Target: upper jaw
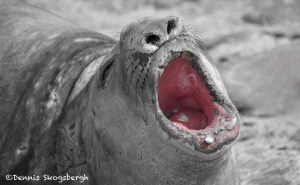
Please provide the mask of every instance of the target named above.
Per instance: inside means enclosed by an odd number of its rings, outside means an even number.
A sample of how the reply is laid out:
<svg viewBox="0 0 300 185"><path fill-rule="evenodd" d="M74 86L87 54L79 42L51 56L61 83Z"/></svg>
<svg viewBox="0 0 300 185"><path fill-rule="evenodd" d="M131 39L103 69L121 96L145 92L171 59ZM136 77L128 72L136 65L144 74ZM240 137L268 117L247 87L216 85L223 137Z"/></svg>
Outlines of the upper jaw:
<svg viewBox="0 0 300 185"><path fill-rule="evenodd" d="M217 71L205 53L196 46L194 42L187 42L185 37L178 37L167 42L163 45L151 56L150 60L153 61L154 81L155 87L154 91L156 100L153 107L154 107L158 120L163 130L173 139L178 140L179 144L184 146L199 154L211 155L223 153L237 138L239 131L239 117L237 111L231 102L222 83ZM169 112L176 108L187 110L192 108L194 112L199 110L206 118L206 122L198 125L197 121L202 119L201 116L195 116L191 113L190 119L195 118L196 121L192 124L181 125L182 122L178 124L176 116L180 114L173 114ZM176 73L183 74L183 80L189 80L189 77L184 76L185 70L186 67L187 74L196 73L203 82L198 82L197 88L191 87L187 90L193 93L182 92L186 90L180 87L180 83L181 77L176 77ZM197 98L201 100L193 100L197 103L187 103L186 99L190 99L189 96L202 97L207 90L206 98ZM166 75L175 75L175 82L171 82L173 78L164 77L163 72L170 73ZM172 84L167 86L171 91L167 90L163 93L165 84ZM190 113L183 110L181 115L186 116ZM176 68L177 72L172 72L172 65ZM176 94L170 92L176 87ZM169 94L175 98L168 98ZM162 103L163 99L167 99L166 102ZM182 65L177 68L176 65ZM180 97L183 97L181 101Z"/></svg>

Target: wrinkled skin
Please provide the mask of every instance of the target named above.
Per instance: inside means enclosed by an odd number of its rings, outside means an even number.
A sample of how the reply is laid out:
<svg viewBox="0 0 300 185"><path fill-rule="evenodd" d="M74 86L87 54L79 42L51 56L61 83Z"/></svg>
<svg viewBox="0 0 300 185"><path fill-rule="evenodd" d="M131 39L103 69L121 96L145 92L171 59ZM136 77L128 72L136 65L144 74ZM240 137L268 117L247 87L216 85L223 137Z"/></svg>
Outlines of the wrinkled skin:
<svg viewBox="0 0 300 185"><path fill-rule="evenodd" d="M165 65L172 59L186 51L191 54L196 66L201 69L214 102L222 113L233 120L238 120L238 115L226 92L219 75L197 36L186 29L177 17L169 17L155 20L146 18L131 24L123 29L118 43L103 35L78 28L73 24L37 8L26 5L16 1L3 1L0 10L11 16L0 15L1 43L6 43L0 47L1 123L1 158L1 172L6 170L16 173L33 175L56 174L88 175L89 179L85 184L196 184L205 185L220 184L237 185L239 179L236 165L230 148L238 134L239 126L238 121L229 129L221 128L219 122L196 132L180 128L170 122L159 108L157 84ZM203 136L208 134L214 135L215 140L211 143L205 143ZM29 17L38 17L34 21ZM93 69L91 73L84 69Z"/></svg>

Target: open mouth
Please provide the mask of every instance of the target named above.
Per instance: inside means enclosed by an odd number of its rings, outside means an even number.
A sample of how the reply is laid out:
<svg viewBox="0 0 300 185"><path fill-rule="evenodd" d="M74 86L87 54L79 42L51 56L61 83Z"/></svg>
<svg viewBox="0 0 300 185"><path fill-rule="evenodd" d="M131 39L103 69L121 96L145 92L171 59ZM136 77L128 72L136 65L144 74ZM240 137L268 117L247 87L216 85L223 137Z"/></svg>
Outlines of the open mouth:
<svg viewBox="0 0 300 185"><path fill-rule="evenodd" d="M218 78L208 72L205 66L207 62L201 55L198 57L190 52L178 52L172 54L172 59L166 62L157 82L157 102L162 114L161 121L164 129L175 138L180 140L195 150L206 153L210 153L218 151L231 143L237 138L239 132L238 115L233 105L228 100L226 104L215 101L226 97L226 95L221 95L222 92L216 89L218 79L211 78ZM219 93L216 95L211 93L212 90ZM210 73L214 73L216 71L210 71ZM212 75L212 77L207 76Z"/></svg>
<svg viewBox="0 0 300 185"><path fill-rule="evenodd" d="M213 102L205 83L203 77L200 76L189 62L183 56L179 56L168 63L163 72L158 82L158 100L160 108L164 114L171 122L179 127L186 129L197 130L204 129L212 123L213 119Z"/></svg>

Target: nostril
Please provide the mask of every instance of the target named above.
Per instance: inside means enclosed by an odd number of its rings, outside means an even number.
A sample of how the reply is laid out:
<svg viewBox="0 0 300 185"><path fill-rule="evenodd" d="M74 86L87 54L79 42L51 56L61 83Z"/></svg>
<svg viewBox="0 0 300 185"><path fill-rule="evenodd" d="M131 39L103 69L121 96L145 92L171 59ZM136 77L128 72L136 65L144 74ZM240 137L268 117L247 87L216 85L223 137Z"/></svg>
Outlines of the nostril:
<svg viewBox="0 0 300 185"><path fill-rule="evenodd" d="M149 44L158 45L156 44L160 43L160 37L158 35L152 34L150 34L146 36L146 43Z"/></svg>
<svg viewBox="0 0 300 185"><path fill-rule="evenodd" d="M177 27L177 20L176 20L173 18L172 18L168 20L167 25L167 32L169 35L172 31L173 30Z"/></svg>

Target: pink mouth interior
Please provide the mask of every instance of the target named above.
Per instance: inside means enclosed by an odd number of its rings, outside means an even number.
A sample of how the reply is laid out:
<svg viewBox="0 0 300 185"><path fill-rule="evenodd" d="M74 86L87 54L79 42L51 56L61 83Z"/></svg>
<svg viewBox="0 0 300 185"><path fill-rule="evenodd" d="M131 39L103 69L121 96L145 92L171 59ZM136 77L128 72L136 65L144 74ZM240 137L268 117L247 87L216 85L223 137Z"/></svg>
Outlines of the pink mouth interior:
<svg viewBox="0 0 300 185"><path fill-rule="evenodd" d="M186 129L197 130L203 129L210 125L210 123L213 119L212 109L213 105L211 96L210 96L207 88L203 80L193 67L184 59L182 57L178 57L169 62L165 68L158 82L158 100L160 108L166 117L174 124L178 126Z"/></svg>

